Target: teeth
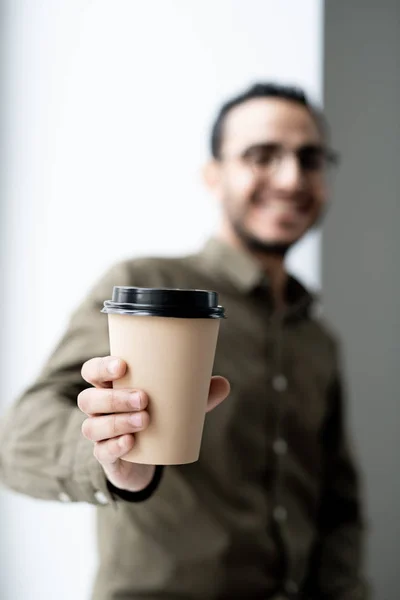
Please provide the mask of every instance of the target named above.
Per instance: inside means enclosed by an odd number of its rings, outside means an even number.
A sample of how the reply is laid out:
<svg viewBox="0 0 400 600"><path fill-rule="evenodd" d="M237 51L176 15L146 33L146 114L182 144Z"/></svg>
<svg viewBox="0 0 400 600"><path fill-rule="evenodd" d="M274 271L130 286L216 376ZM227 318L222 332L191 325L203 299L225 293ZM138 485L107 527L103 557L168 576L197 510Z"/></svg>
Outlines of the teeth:
<svg viewBox="0 0 400 600"><path fill-rule="evenodd" d="M276 210L293 210L296 208L295 205L272 201L271 203L271 207Z"/></svg>
<svg viewBox="0 0 400 600"><path fill-rule="evenodd" d="M265 210L272 210L278 212L298 212L300 209L300 207L296 205L279 202L270 201L267 203L262 203L259 208L263 208Z"/></svg>

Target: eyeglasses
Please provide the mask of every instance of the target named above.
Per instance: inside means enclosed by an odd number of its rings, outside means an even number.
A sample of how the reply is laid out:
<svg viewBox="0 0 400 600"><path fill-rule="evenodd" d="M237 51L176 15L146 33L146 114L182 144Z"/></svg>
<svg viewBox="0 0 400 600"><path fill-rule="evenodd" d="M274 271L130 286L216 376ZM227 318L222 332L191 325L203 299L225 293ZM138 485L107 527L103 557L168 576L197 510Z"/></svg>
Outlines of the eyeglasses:
<svg viewBox="0 0 400 600"><path fill-rule="evenodd" d="M288 149L279 144L273 143L266 143L254 145L248 148L236 157L245 165L249 167L256 173L272 173L280 167L284 159L288 156L294 156L298 164L301 171L304 175L311 174L322 174L330 168L339 164L339 157L337 153L323 146L315 144L309 144L302 146L295 150Z"/></svg>

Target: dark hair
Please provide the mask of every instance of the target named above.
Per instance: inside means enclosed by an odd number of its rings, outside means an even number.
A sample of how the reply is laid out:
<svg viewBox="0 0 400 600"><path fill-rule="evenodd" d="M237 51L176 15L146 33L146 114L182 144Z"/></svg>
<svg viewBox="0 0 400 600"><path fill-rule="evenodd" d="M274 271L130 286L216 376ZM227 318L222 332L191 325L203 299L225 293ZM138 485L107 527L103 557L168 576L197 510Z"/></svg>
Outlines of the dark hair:
<svg viewBox="0 0 400 600"><path fill-rule="evenodd" d="M215 121L212 127L211 136L211 153L214 158L219 159L222 145L224 124L228 113L235 107L249 100L260 98L276 98L286 100L297 103L306 108L314 119L320 131L325 139L328 135L328 131L327 124L323 115L309 100L304 90L299 87L281 85L273 83L256 83L240 94L229 100L220 108Z"/></svg>

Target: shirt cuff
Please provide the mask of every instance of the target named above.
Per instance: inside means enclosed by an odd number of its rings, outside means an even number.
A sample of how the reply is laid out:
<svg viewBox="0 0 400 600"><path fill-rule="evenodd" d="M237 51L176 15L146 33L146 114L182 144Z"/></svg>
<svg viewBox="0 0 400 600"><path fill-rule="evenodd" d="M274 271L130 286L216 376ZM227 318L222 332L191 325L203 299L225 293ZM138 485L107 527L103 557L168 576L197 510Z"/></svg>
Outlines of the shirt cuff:
<svg viewBox="0 0 400 600"><path fill-rule="evenodd" d="M151 497L158 487L162 478L164 467L159 465L155 467L155 471L153 477L148 486L141 490L136 492L132 492L127 490L120 489L114 486L111 482L107 481L107 485L108 489L112 495L116 496L121 499L132 503L143 502Z"/></svg>

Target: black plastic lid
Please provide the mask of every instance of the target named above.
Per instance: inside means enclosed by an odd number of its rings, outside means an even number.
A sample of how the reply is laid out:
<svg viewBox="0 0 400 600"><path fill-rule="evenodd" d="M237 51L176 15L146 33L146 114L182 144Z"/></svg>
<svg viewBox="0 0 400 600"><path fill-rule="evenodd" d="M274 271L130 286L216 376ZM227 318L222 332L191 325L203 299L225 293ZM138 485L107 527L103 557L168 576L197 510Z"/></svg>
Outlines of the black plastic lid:
<svg viewBox="0 0 400 600"><path fill-rule="evenodd" d="M218 305L218 295L215 291L187 289L155 288L143 288L124 286L114 286L112 300L104 301L104 307L101 312L131 315L158 316L185 318L225 318L224 308Z"/></svg>

